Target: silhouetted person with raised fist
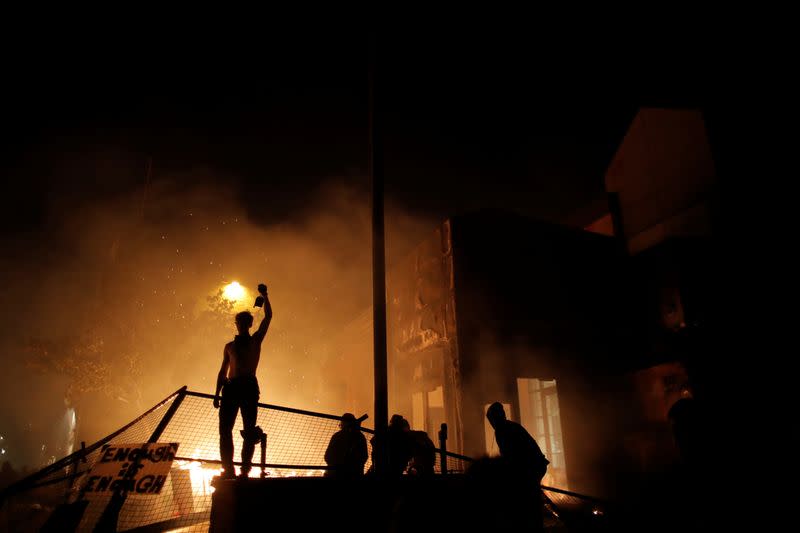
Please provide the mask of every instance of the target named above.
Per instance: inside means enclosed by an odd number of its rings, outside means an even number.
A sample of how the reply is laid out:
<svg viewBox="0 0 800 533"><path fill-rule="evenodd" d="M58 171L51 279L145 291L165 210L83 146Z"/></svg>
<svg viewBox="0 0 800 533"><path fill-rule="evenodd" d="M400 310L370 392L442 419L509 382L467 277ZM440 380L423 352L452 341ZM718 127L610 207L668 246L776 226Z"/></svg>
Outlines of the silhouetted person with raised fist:
<svg viewBox="0 0 800 533"><path fill-rule="evenodd" d="M260 392L256 375L256 370L260 359L261 347L272 318L272 309L267 293L266 286L262 284L259 288L263 301L264 316L257 330L251 336L250 329L253 324L253 315L248 311L239 312L234 319L238 332L233 341L225 345L222 364L218 374L215 395L213 402L215 408L219 408L220 454L225 478L235 478L233 460L233 443L232 432L239 409L243 420L241 459L242 463L241 476L246 478L251 468L252 459L256 444L260 441L262 430L256 426L257 409Z"/></svg>
<svg viewBox="0 0 800 533"><path fill-rule="evenodd" d="M543 528L542 515L543 511L541 495L541 481L545 474L549 462L545 457L535 440L521 425L506 418L506 414L501 403L495 402L489 407L486 417L495 431L495 436L501 456L507 466L510 476L509 480L521 498L517 504L530 509L529 518L532 526L539 530Z"/></svg>
<svg viewBox="0 0 800 533"><path fill-rule="evenodd" d="M367 441L359 427L359 423L353 414L347 412L341 416L340 430L333 435L330 440L324 456L328 468L324 477L332 477L340 479L354 479L362 476L365 464L368 458Z"/></svg>

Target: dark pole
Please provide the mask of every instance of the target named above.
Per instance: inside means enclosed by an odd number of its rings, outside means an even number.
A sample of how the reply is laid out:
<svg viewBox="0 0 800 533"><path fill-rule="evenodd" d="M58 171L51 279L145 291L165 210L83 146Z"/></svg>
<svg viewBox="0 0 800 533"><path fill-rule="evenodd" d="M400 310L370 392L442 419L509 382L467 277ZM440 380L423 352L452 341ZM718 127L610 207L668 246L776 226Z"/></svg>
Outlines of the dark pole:
<svg viewBox="0 0 800 533"><path fill-rule="evenodd" d="M387 371L386 326L385 248L384 241L384 197L383 164L379 109L376 104L377 82L377 39L374 33L370 36L369 77L369 168L372 186L372 206L373 298L374 363L374 408L376 441L380 440L385 433L388 423L388 394ZM379 446L378 450L373 450L373 463L376 475L382 476L385 472L387 461L385 446Z"/></svg>
<svg viewBox="0 0 800 533"><path fill-rule="evenodd" d="M443 475L447 474L447 445L448 431L446 423L442 423L440 427L439 436L440 454L440 466L441 474Z"/></svg>

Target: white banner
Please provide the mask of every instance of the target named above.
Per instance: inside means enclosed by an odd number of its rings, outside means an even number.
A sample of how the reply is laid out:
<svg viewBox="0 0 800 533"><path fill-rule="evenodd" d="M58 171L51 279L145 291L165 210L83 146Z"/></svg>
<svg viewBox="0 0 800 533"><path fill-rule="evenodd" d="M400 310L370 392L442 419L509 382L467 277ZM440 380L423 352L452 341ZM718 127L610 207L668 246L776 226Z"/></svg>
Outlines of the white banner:
<svg viewBox="0 0 800 533"><path fill-rule="evenodd" d="M149 495L160 494L165 482L178 448L178 443L136 443L132 444L106 444L101 448L99 457L89 473L85 488L86 497L99 496L108 496L119 489L127 491L128 495Z"/></svg>

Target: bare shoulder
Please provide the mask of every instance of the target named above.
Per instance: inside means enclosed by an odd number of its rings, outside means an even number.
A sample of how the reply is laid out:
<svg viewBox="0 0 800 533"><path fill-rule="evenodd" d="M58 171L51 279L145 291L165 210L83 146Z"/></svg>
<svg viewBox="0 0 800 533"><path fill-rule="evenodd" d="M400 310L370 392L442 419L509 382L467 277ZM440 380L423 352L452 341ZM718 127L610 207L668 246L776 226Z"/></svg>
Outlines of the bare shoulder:
<svg viewBox="0 0 800 533"><path fill-rule="evenodd" d="M234 344L234 343L235 342L231 341L226 344L224 349L224 353L228 353L233 350Z"/></svg>

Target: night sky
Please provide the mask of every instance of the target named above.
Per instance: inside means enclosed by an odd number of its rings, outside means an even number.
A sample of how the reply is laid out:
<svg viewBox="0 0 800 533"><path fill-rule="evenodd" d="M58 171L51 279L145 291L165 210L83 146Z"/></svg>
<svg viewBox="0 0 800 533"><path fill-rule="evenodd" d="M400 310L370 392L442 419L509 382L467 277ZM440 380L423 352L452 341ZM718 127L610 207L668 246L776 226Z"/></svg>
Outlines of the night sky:
<svg viewBox="0 0 800 533"><path fill-rule="evenodd" d="M153 159L153 176L208 167L227 180L236 180L255 220L274 223L302 208L310 190L325 178L345 179L367 190L367 39L362 26L338 27L308 27L303 31L268 32L262 43L263 52L186 46L167 52L145 45L111 51L91 42L51 47L36 58L9 56L3 105L2 177L3 181L2 230L5 234L41 228L48 198L101 198L142 184L147 156ZM701 58L692 59L690 50L672 49L668 57L654 55L648 63L637 62L627 51L590 55L589 49L566 58L557 42L546 48L531 39L532 28L498 26L481 28L429 24L384 31L381 35L379 96L384 119L386 177L389 196L410 210L438 217L485 207L511 208L541 218L582 223L603 205L603 173L639 104L698 104L704 93L703 78L697 76ZM109 165L115 167L114 177L97 177Z"/></svg>

